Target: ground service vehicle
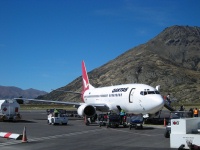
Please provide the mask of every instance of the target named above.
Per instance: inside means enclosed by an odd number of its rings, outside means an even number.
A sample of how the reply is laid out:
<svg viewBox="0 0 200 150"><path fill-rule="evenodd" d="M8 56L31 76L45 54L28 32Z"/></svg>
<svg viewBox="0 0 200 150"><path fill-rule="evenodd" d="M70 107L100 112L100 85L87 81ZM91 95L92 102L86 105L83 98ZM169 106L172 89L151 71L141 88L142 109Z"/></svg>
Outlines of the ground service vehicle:
<svg viewBox="0 0 200 150"><path fill-rule="evenodd" d="M142 129L143 127L143 122L144 120L142 115L131 115L127 117L127 123L129 126L130 131L133 127L136 129L140 129L138 128Z"/></svg>
<svg viewBox="0 0 200 150"><path fill-rule="evenodd" d="M186 118L191 118L192 116L191 112L187 111L172 111L171 113L170 111L170 116L168 121L166 122L168 122L166 128L164 135L166 138L169 138L171 133L171 119L175 119Z"/></svg>
<svg viewBox="0 0 200 150"><path fill-rule="evenodd" d="M47 123L51 125L51 124L54 125L58 124L67 125L68 123L68 118L66 113L63 112L66 112L61 109L51 109L48 114L47 119Z"/></svg>
<svg viewBox="0 0 200 150"><path fill-rule="evenodd" d="M86 117L85 115L85 124L88 125L93 124L97 124L97 114L95 114L95 115L91 117Z"/></svg>
<svg viewBox="0 0 200 150"><path fill-rule="evenodd" d="M120 123L121 119L120 121L120 116L118 114L112 113L108 115L107 127L119 127Z"/></svg>
<svg viewBox="0 0 200 150"><path fill-rule="evenodd" d="M98 121L100 128L102 126L106 126L108 119L108 115L106 114L99 114L98 117Z"/></svg>
<svg viewBox="0 0 200 150"><path fill-rule="evenodd" d="M171 126L170 143L170 148L178 148L178 150L183 150L187 149L194 150L200 150L200 117L195 117L191 118L185 118L175 119L171 119Z"/></svg>
<svg viewBox="0 0 200 150"><path fill-rule="evenodd" d="M0 100L0 121L16 121L21 119L21 116L19 112L20 106L16 100Z"/></svg>

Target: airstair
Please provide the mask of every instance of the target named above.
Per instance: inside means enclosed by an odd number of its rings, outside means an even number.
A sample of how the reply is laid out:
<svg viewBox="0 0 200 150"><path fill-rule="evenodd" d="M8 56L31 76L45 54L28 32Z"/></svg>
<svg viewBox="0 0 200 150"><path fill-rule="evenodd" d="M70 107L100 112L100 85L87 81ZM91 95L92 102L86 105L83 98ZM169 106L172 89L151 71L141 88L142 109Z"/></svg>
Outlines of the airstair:
<svg viewBox="0 0 200 150"><path fill-rule="evenodd" d="M175 111L175 109L168 104L166 102L164 105L165 109L166 108L170 111Z"/></svg>

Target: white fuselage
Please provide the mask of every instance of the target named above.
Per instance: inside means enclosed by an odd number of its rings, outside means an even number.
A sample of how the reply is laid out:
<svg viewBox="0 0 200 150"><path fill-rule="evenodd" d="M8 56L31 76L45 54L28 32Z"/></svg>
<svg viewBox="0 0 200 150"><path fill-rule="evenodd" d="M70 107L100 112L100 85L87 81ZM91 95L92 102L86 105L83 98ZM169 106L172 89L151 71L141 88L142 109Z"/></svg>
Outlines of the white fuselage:
<svg viewBox="0 0 200 150"><path fill-rule="evenodd" d="M107 87L97 88L93 88L85 91L84 95L83 95L85 103L88 104L104 104L108 106L110 110L117 111L118 111L117 105L121 107L120 108L125 110L127 113L142 114L153 114L158 111L162 109L164 102L162 97L156 89L148 85L142 84L125 84L123 85L111 86Z"/></svg>

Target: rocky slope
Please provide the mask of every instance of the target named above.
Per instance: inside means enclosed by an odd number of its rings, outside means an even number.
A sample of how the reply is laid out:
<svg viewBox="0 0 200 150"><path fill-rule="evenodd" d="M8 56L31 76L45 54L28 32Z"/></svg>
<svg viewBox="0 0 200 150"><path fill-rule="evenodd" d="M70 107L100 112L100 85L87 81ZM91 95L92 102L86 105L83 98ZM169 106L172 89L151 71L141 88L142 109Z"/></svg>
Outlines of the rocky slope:
<svg viewBox="0 0 200 150"><path fill-rule="evenodd" d="M125 52L113 60L112 60L98 68L95 69L88 73L89 78L90 82L93 86L97 87L120 84L133 83L141 83L148 84L152 86L161 85L161 94L165 95L169 92L173 98L178 100L182 102L200 102L200 27L178 26L173 26L165 29L158 35L146 43L133 48ZM80 96L69 93L56 91L52 91L52 92L38 98L44 99L48 99L70 101L80 101ZM60 89L64 90L75 91L81 91L82 82L82 78L79 77L73 81ZM86 66L89 65L86 61ZM81 70L81 63L80 68Z"/></svg>

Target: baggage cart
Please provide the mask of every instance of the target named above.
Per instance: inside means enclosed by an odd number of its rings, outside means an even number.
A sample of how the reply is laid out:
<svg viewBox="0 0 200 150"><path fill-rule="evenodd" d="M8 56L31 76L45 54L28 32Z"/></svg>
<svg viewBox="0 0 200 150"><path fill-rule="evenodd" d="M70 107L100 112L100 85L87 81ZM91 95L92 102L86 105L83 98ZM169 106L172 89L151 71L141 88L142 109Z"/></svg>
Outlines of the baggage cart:
<svg viewBox="0 0 200 150"><path fill-rule="evenodd" d="M106 126L107 124L108 119L108 115L106 114L99 114L98 117L98 121L100 128L102 126Z"/></svg>
<svg viewBox="0 0 200 150"><path fill-rule="evenodd" d="M127 119L127 123L129 126L130 131L133 127L136 129L142 129L143 127L143 122L144 120L142 115L130 115L132 116L128 116Z"/></svg>
<svg viewBox="0 0 200 150"><path fill-rule="evenodd" d="M108 115L107 128L110 127L119 127L121 120L120 115L113 113Z"/></svg>

